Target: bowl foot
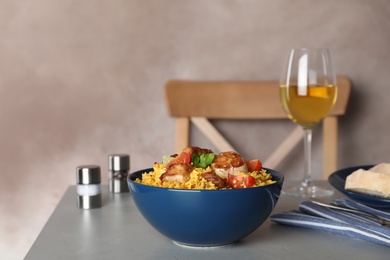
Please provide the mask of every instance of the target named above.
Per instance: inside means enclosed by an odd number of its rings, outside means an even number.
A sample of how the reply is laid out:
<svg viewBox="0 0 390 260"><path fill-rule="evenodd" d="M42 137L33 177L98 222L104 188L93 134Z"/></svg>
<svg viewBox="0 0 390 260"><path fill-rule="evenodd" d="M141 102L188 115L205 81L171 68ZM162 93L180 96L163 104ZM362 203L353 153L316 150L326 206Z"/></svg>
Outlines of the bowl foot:
<svg viewBox="0 0 390 260"><path fill-rule="evenodd" d="M199 249L209 249L218 248L231 245L232 243L221 244L211 245L207 245L187 244L175 241L173 241L173 243L179 246L188 248Z"/></svg>

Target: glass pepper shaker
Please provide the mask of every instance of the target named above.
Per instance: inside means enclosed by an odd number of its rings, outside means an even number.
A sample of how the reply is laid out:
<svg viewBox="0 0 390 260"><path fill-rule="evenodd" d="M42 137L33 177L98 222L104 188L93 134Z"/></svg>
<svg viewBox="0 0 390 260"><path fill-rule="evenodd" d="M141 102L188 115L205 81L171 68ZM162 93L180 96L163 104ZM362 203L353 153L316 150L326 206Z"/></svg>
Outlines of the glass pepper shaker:
<svg viewBox="0 0 390 260"><path fill-rule="evenodd" d="M78 197L78 207L84 209L90 209L97 208L101 207L102 203L101 196L101 174L100 167L96 165L84 165L76 168L77 191Z"/></svg>
<svg viewBox="0 0 390 260"><path fill-rule="evenodd" d="M109 156L109 191L113 193L120 193L129 192L129 189L127 181L127 176L129 172L130 168L130 156L127 154L112 154L110 155Z"/></svg>

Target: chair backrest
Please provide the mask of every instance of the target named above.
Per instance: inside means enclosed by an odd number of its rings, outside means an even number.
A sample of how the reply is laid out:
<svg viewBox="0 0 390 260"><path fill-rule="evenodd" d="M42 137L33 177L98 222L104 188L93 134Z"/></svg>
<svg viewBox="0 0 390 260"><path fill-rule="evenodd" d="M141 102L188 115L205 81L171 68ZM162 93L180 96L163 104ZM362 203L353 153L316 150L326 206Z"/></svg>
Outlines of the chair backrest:
<svg viewBox="0 0 390 260"><path fill-rule="evenodd" d="M236 81L205 81L171 80L165 84L165 96L169 115L176 118L176 132L175 149L178 153L185 147L189 145L190 127L191 122L221 151L236 150L213 126L207 119L240 119L244 120L287 119L287 114L283 109L280 102L278 81L258 81L254 82ZM344 76L337 77L338 97L335 105L330 113L322 122L323 132L323 178L327 178L329 174L338 169L338 124L337 117L345 114L351 90L351 82L349 78ZM275 168L303 138L303 130L298 125L263 163L268 168ZM262 97L262 102L257 101Z"/></svg>

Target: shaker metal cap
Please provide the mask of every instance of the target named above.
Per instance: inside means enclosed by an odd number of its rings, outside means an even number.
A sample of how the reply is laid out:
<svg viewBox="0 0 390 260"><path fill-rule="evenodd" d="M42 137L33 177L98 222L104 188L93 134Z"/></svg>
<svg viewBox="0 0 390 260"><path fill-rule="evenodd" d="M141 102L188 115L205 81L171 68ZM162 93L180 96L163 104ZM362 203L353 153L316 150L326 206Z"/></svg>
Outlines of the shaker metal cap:
<svg viewBox="0 0 390 260"><path fill-rule="evenodd" d="M98 184L101 182L100 171L100 167L97 165L84 165L77 167L76 172L77 185L78 184Z"/></svg>
<svg viewBox="0 0 390 260"><path fill-rule="evenodd" d="M125 170L125 171L130 169L130 156L127 154L113 154L109 155L109 170L112 171L118 171Z"/></svg>

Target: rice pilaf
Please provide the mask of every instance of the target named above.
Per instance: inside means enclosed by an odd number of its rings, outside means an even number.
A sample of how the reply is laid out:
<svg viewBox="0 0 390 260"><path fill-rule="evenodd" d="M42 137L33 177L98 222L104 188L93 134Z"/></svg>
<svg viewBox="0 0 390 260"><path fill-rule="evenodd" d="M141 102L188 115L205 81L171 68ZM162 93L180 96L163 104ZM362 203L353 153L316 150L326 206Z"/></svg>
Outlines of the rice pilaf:
<svg viewBox="0 0 390 260"><path fill-rule="evenodd" d="M204 168L200 168L194 167L193 171L190 174L190 179L184 183L167 181L162 181L160 177L166 170L165 164L154 163L153 171L149 172L142 173L142 179L137 178L135 181L142 184L159 187L166 188L182 189L199 190L215 190L219 189L215 184L209 181L202 177L203 173L211 171L210 166ZM271 175L264 168L259 171L249 172L244 173L255 177L255 184L251 187L257 187L275 183ZM226 189L232 189L230 188L223 188Z"/></svg>

